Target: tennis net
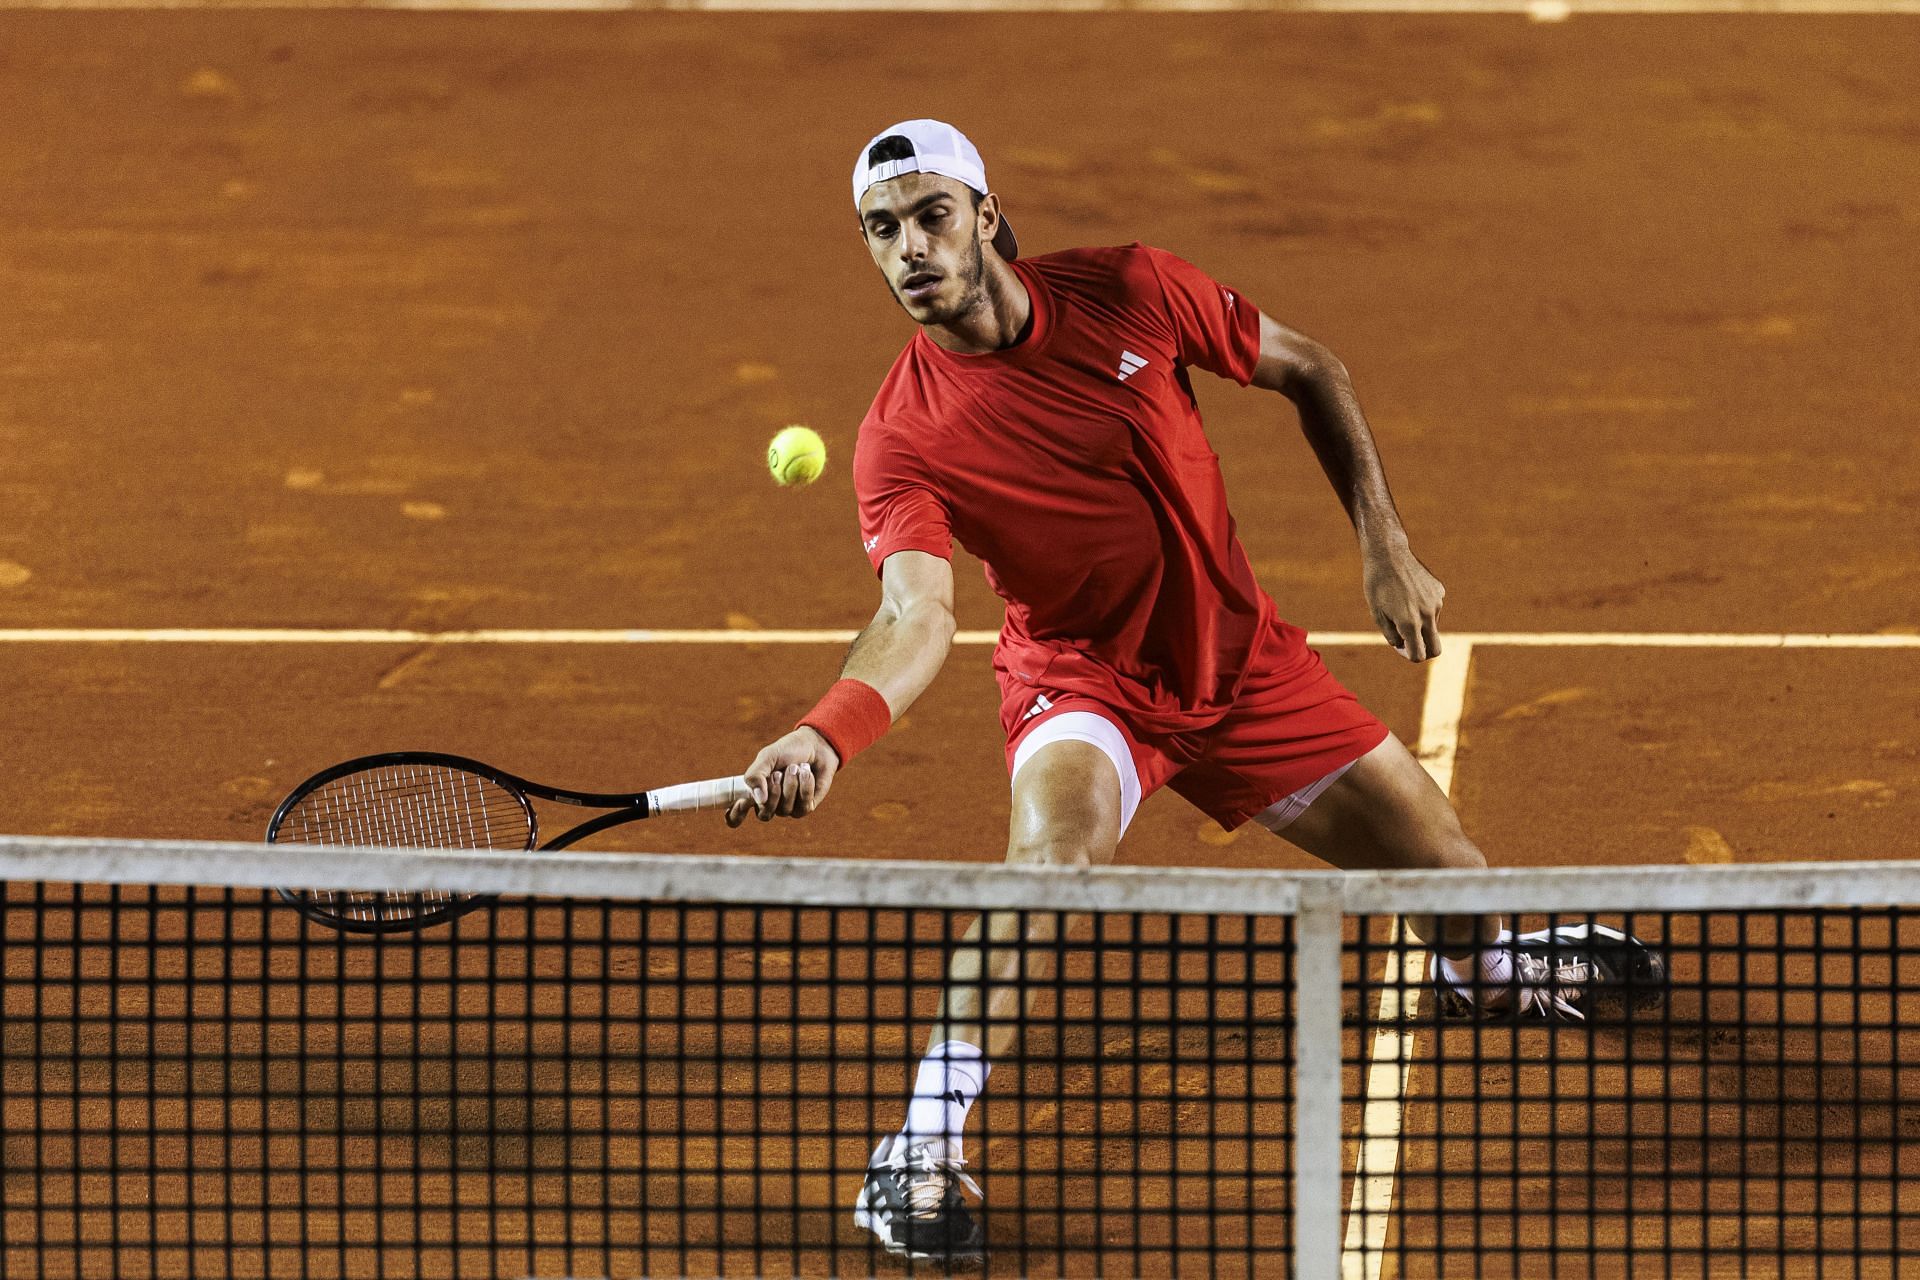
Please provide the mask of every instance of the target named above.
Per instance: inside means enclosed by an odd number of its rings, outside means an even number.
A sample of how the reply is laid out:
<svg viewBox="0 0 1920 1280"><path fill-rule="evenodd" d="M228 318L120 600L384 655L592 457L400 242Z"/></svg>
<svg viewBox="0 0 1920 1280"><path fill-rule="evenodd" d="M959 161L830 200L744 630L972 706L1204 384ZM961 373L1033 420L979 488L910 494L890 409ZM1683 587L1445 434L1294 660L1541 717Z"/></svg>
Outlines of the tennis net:
<svg viewBox="0 0 1920 1280"><path fill-rule="evenodd" d="M5 921L0 937L0 1272L10 1277L938 1275L945 1266L891 1257L851 1214L875 1143L899 1128L955 952L981 910L1018 922L1022 1037L995 1068L966 1132L968 1170L981 1181L986 1275L1372 1276L1389 1275L1893 1275L1919 1247L1920 1110L1920 919L1895 904L1920 902L1920 869L1902 864L1375 874L1036 869L787 859L339 850L297 866L311 888L501 892L496 906L420 933L354 937L312 925L265 890L288 876L285 851L255 845L0 839ZM1526 928L1607 920L1661 947L1670 970L1664 994L1583 1023L1508 1024L1448 1018L1425 983L1425 959L1395 913L1499 910Z"/></svg>

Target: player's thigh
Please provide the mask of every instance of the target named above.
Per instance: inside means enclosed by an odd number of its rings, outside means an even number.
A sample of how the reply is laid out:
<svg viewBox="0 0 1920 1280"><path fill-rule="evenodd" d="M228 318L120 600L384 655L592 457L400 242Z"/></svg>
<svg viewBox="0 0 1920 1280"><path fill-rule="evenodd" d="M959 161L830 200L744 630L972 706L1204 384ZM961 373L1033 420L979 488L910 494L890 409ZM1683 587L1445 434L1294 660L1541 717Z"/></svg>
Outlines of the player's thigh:
<svg viewBox="0 0 1920 1280"><path fill-rule="evenodd" d="M1449 799L1397 737L1391 735L1360 759L1277 834L1334 866L1346 868L1418 868L1484 865L1484 859L1464 833Z"/></svg>
<svg viewBox="0 0 1920 1280"><path fill-rule="evenodd" d="M1073 865L1104 864L1112 859L1122 828L1122 788L1119 770L1105 750L1079 738L1047 742L1022 761L1013 779L1008 861Z"/></svg>

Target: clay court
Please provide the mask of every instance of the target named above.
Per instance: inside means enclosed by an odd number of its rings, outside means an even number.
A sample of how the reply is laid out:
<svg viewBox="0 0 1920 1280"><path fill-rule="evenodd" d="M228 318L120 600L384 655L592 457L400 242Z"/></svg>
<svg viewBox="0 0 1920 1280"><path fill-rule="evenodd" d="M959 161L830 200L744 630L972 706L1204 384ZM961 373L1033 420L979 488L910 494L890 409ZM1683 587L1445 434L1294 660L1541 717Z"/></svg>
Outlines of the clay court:
<svg viewBox="0 0 1920 1280"><path fill-rule="evenodd" d="M976 139L1026 252L1139 239L1183 255L1338 352L1355 376L1416 552L1448 586L1442 661L1415 669L1371 636L1351 532L1283 400L1200 377L1197 388L1251 560L1284 614L1316 634L1329 666L1429 762L1497 866L1909 858L1920 797L1920 290L1920 48L1911 16L1242 14L888 14L189 12L0 12L0 497L1 823L9 833L254 841L290 786L335 759L410 746L466 754L557 784L611 792L736 771L819 696L878 597L858 544L848 464L860 415L911 326L874 277L846 208L851 148L893 118L945 116ZM805 824L656 820L596 846L670 852L998 861L1008 794L986 639L1000 615L976 565L957 553L963 643L933 688ZM1120 852L1133 865L1305 868L1316 864L1254 827L1227 834L1167 793L1146 804ZM795 421L827 437L829 470L808 489L777 490L759 463L766 437ZM1745 1194L1700 1173L1701 1196Z"/></svg>

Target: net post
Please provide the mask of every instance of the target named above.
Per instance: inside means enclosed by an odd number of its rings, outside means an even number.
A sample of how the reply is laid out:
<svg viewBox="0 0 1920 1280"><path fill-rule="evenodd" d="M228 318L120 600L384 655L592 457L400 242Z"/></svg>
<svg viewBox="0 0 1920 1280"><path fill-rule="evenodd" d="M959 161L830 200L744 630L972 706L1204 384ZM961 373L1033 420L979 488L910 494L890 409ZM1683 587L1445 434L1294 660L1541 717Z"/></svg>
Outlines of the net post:
<svg viewBox="0 0 1920 1280"><path fill-rule="evenodd" d="M1339 880L1331 876L1302 882L1294 928L1294 1280L1340 1280L1342 1252L1341 1190L1342 1184L1341 1134L1342 1092L1341 961L1343 902Z"/></svg>

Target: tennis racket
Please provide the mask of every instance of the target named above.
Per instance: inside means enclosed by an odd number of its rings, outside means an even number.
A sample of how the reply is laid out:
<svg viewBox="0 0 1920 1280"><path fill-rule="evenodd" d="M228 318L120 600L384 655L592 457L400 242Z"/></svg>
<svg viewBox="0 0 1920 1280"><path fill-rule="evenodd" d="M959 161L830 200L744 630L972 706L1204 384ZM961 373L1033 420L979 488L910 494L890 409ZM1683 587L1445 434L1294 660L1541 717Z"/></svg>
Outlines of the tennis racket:
<svg viewBox="0 0 1920 1280"><path fill-rule="evenodd" d="M266 839L273 844L387 846L459 849L556 850L613 827L661 813L723 808L747 794L744 780L734 777L687 783L635 794L586 793L540 785L467 757L432 752L394 752L358 758L332 766L300 784L280 805L270 821ZM403 932L445 922L494 902L498 895L443 892L348 891L281 888L276 893L310 920L343 931L361 933ZM534 797L567 805L608 810L539 845L539 819L531 802Z"/></svg>

